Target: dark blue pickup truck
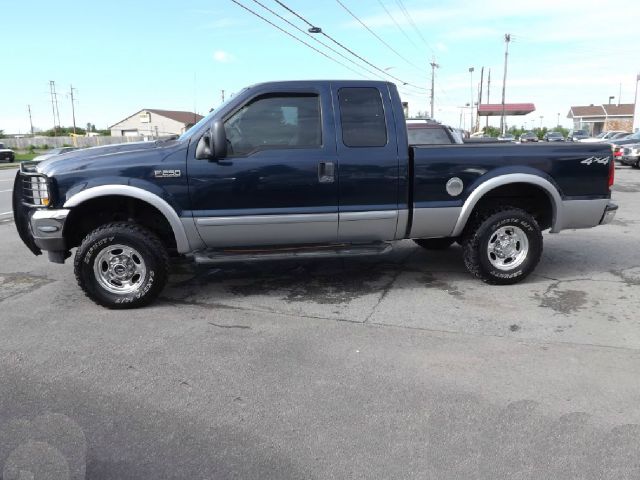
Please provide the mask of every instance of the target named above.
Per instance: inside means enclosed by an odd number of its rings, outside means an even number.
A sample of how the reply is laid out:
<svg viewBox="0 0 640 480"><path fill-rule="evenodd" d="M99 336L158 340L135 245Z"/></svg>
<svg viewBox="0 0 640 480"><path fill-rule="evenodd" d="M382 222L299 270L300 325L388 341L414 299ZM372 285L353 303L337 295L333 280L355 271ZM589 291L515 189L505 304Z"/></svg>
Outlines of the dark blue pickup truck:
<svg viewBox="0 0 640 480"><path fill-rule="evenodd" d="M393 83L369 81L295 81L258 84L244 90L178 138L144 143L133 143L75 151L37 164L24 163L16 177L13 200L15 223L23 242L36 256L46 249L50 260L62 264L76 246L74 266L79 286L98 304L112 308L130 308L148 304L160 293L168 278L170 256L186 255L199 263L386 253L394 240L413 239L424 248L446 248L455 241L462 245L464 261L470 273L491 284L512 284L526 277L537 265L542 251L542 232L591 227L611 221L618 207L610 202L614 168L608 144L559 144L529 145L499 144L409 145L400 97Z"/></svg>

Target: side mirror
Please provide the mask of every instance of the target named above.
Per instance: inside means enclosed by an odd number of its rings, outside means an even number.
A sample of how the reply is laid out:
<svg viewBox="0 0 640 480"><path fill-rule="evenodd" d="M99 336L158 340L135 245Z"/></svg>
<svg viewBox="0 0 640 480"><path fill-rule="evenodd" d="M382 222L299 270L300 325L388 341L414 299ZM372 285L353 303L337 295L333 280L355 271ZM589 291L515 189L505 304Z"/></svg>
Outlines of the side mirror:
<svg viewBox="0 0 640 480"><path fill-rule="evenodd" d="M225 158L227 154L227 141L224 126L221 120L216 120L211 127L209 131L204 134L199 140L196 149L195 157L197 159L213 161Z"/></svg>
<svg viewBox="0 0 640 480"><path fill-rule="evenodd" d="M213 152L214 159L224 159L227 155L227 139L225 129L222 120L215 120L211 128L210 134L212 145L209 146Z"/></svg>

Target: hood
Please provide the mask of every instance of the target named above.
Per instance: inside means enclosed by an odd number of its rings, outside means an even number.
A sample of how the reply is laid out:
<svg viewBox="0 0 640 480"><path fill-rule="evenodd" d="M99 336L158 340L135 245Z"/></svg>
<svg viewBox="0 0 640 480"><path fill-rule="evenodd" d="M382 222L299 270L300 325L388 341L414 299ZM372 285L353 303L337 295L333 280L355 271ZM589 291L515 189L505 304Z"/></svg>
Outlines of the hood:
<svg viewBox="0 0 640 480"><path fill-rule="evenodd" d="M51 157L39 163L37 169L41 173L48 175L63 172L67 172L86 169L90 165L97 163L108 162L125 155L157 149L175 145L176 141L174 138L170 140L165 140L146 142L134 142L88 148L76 150Z"/></svg>

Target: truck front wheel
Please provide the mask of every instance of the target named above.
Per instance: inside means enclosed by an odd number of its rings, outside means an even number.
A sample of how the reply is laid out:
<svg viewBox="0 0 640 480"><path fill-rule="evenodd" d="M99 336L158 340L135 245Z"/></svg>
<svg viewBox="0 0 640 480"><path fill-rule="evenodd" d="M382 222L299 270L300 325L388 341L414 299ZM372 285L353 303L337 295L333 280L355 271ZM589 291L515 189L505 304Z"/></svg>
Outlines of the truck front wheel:
<svg viewBox="0 0 640 480"><path fill-rule="evenodd" d="M168 254L165 247L156 235L148 230L135 224L118 222L104 225L89 233L78 248L74 259L74 270L78 284L89 298L99 305L113 309L135 308L147 305L157 297L164 287L168 277L169 267Z"/></svg>
<svg viewBox="0 0 640 480"><path fill-rule="evenodd" d="M518 208L507 207L499 210L494 210L478 216L468 230L463 242L463 255L465 264L470 273L487 283L503 285L516 283L528 276L535 268L539 261L542 253L543 245L541 230L535 219L525 211Z"/></svg>

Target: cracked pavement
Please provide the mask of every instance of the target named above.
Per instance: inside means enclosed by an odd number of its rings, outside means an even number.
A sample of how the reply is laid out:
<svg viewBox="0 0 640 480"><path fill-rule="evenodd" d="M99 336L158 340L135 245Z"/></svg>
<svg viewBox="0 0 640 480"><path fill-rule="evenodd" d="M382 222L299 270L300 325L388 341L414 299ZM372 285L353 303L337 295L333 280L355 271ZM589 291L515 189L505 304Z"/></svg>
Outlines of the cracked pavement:
<svg viewBox="0 0 640 480"><path fill-rule="evenodd" d="M71 264L60 266L31 255L20 242L11 221L0 222L0 289L0 471L5 479L18 477L20 471L49 472L49 478L510 478L640 478L640 382L636 381L640 365L640 170L617 168L614 199L620 206L616 220L608 226L544 236L545 250L536 272L526 282L510 287L488 286L468 276L458 246L443 252L427 252L407 241L385 257L241 264L205 269L179 263L159 302L144 310L113 312L98 307L85 298L75 283Z"/></svg>

